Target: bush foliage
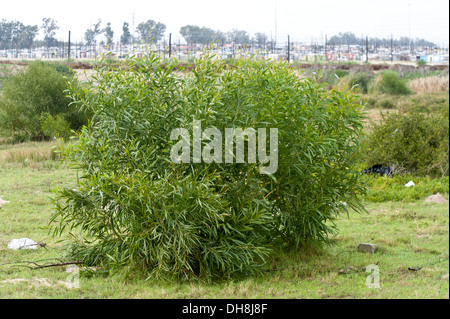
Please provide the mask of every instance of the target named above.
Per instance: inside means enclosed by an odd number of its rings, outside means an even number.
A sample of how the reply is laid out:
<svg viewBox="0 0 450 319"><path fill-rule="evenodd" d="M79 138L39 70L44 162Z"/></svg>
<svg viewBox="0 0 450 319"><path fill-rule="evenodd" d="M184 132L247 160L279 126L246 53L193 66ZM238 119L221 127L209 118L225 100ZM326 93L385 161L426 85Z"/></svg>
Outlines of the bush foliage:
<svg viewBox="0 0 450 319"><path fill-rule="evenodd" d="M355 72L350 75L348 81L352 87L355 86L357 87L360 93L367 94L369 89L369 86L371 82L373 77L371 74L364 72Z"/></svg>
<svg viewBox="0 0 450 319"><path fill-rule="evenodd" d="M26 70L9 79L5 84L0 99L0 125L3 134L12 137L14 142L20 142L28 140L40 140L51 137L46 135L41 125L41 117L47 114L62 117L72 129L80 129L82 125L87 124L88 114L80 112L73 107L69 105L70 99L65 94L67 77L71 78L70 70L62 64L54 64L38 61L30 63Z"/></svg>
<svg viewBox="0 0 450 319"><path fill-rule="evenodd" d="M402 166L407 172L421 175L426 174L430 174L440 176L448 175L449 161L449 127L448 104L447 108L441 109L441 112L428 114L413 110L403 113L391 113L387 116L383 115L383 121L379 124L374 125L373 129L369 136L367 141L369 165L382 163L388 165Z"/></svg>
<svg viewBox="0 0 450 319"><path fill-rule="evenodd" d="M65 146L62 150L63 158L80 171L77 189L57 189L55 200L56 210L51 223L55 236L67 228L80 227L81 237L70 250L73 256L91 264L100 264L119 269L140 269L153 278L169 276L181 279L198 278L210 280L260 270L274 245L285 245L298 248L311 243L325 243L336 230L332 220L347 209L363 210L358 197L366 192L360 173L352 168L360 155L359 137L362 129L361 105L351 91L326 91L323 86L307 79L300 79L286 64L242 59L235 68L225 68L224 63L207 54L198 62L192 72L181 75L173 72L170 63L163 69L158 67L160 60L151 53L148 57L130 59L128 70L100 68L89 84L72 82L69 95L75 104L94 113L92 122L80 132L76 144ZM202 128L215 127L222 133L227 128L278 128L278 170L273 174L259 174L260 163L192 163L174 164L170 159L170 150L176 142L170 139L171 131L185 127L193 137L193 120L201 121ZM202 139L202 147L208 143L207 139Z"/></svg>
<svg viewBox="0 0 450 319"><path fill-rule="evenodd" d="M408 80L400 78L397 72L393 71L384 71L379 79L375 80L373 84L372 90L376 92L393 95L407 95L412 93L408 85Z"/></svg>

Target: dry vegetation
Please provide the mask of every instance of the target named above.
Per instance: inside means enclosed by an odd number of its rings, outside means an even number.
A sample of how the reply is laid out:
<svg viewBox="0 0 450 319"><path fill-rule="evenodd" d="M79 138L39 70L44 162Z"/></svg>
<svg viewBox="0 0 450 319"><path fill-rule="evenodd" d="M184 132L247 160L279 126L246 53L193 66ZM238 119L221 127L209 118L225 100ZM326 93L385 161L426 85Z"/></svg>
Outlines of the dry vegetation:
<svg viewBox="0 0 450 319"><path fill-rule="evenodd" d="M47 141L45 142L30 142L18 144L0 144L0 163L6 164L7 163L22 163L26 166L30 165L32 166L36 163L44 162L50 160L54 160L58 159L57 147L60 142L54 141Z"/></svg>
<svg viewBox="0 0 450 319"><path fill-rule="evenodd" d="M420 78L416 79L412 79L409 83L411 90L416 93L427 93L449 91L449 76L448 74L444 76L433 76Z"/></svg>

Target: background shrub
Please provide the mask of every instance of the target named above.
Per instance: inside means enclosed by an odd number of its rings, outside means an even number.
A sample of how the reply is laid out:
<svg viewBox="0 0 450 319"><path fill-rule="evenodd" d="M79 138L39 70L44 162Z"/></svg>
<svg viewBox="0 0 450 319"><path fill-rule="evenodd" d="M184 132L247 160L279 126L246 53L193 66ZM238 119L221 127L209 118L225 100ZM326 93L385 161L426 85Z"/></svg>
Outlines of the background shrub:
<svg viewBox="0 0 450 319"><path fill-rule="evenodd" d="M384 71L378 80L374 82L373 90L377 92L382 93L394 95L403 95L412 94L408 86L406 79L400 79L398 73L394 71Z"/></svg>
<svg viewBox="0 0 450 319"><path fill-rule="evenodd" d="M30 64L25 71L19 73L4 84L4 88L0 100L0 125L5 135L12 136L15 142L19 142L27 140L41 140L47 138L42 128L40 119L43 114L49 114L53 116L61 116L69 124L70 128L77 130L81 128L82 125L86 124L89 114L85 112L81 112L69 104L70 100L65 93L67 80L75 81L71 75L67 77L69 69L59 64L53 64L37 61Z"/></svg>
<svg viewBox="0 0 450 319"><path fill-rule="evenodd" d="M368 151L369 165L378 164L382 163L387 165L393 163L401 164L409 173L443 175L448 175L449 136L448 107L439 113L435 113L429 114L412 111L405 113L391 113L387 116L383 116L383 120L381 124L376 124L368 137Z"/></svg>
<svg viewBox="0 0 450 319"><path fill-rule="evenodd" d="M54 116L45 112L40 118L41 124L41 128L45 136L52 138L62 138L67 139L72 135L72 131L69 124L61 114Z"/></svg>
<svg viewBox="0 0 450 319"><path fill-rule="evenodd" d="M359 90L360 94L361 93L368 94L369 84L371 81L373 76L370 74L366 72L355 72L350 75L348 81L350 85L350 87L357 86Z"/></svg>
<svg viewBox="0 0 450 319"><path fill-rule="evenodd" d="M423 66L427 64L426 61L422 60L418 60L417 62L416 60L416 65L421 66Z"/></svg>
<svg viewBox="0 0 450 319"><path fill-rule="evenodd" d="M348 70L337 69L333 70L317 70L313 69L308 71L307 71L306 75L307 74L312 78L319 83L324 83L328 84L328 88L331 89L332 86L335 85L339 84L340 80L349 74Z"/></svg>
<svg viewBox="0 0 450 319"><path fill-rule="evenodd" d="M140 269L152 277L171 276L183 279L193 278L212 279L258 271L274 245L295 247L326 242L336 229L332 223L335 217L346 209L363 210L358 197L365 192L360 173L352 168L360 155L359 137L362 127L361 105L350 91L329 91L308 79L301 79L284 63L270 63L243 59L237 62L236 68L226 68L223 61L215 60L207 54L197 62L192 72L181 77L173 72L171 64L160 70L160 60L151 53L149 57L128 60L130 67L127 71L101 68L89 84L73 82L70 87L70 95L74 103L93 112L93 120L78 136L78 143L62 148L63 157L81 171L76 189L59 189L55 198L56 211L52 219L54 234L73 227L82 230L81 239L70 250L73 256L91 264L98 264L119 269ZM201 121L202 128L215 127L222 133L227 128L278 128L278 171L271 175L259 174L260 164L189 163L175 164L170 161L170 149L177 141L170 141L170 134L174 128L185 128L193 135L192 119ZM209 142L203 138L202 146Z"/></svg>
<svg viewBox="0 0 450 319"><path fill-rule="evenodd" d="M386 109L394 109L395 107L395 106L394 102L390 99L383 99L379 101L379 107Z"/></svg>

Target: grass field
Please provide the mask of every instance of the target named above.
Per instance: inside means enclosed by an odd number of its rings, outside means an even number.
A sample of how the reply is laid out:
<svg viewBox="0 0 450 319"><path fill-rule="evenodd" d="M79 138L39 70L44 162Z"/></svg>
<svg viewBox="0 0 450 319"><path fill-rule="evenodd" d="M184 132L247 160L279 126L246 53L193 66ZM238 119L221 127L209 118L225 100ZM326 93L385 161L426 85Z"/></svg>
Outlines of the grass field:
<svg viewBox="0 0 450 319"><path fill-rule="evenodd" d="M52 259L63 257L64 243L69 237L68 232L61 238L53 238L46 228L53 208L50 202L51 190L57 186L75 186L76 173L52 160L33 160L28 163L18 159L14 161L3 161L0 165L0 198L10 202L0 205L0 298L226 298L382 298L449 298L449 203L426 203L423 198L413 201L391 201L379 203L366 202L368 214L343 216L337 222L339 232L330 246L319 249L310 248L299 251L276 251L266 266L267 271L260 276L215 284L151 282L132 277L126 280L116 276L105 276L104 270L82 271L79 278L65 271L67 266L32 269L23 266L36 266L27 262L37 261L41 264L58 262ZM34 250L11 250L6 247L10 240L24 237L30 238L47 246ZM365 272L369 265L376 265L379 270L379 288L367 288L366 283L371 272ZM378 245L379 250L373 254L363 253L357 249L358 243L367 242ZM33 149L32 144L0 149L0 158L9 158L5 153L13 153L19 149ZM79 284L78 288L72 286L76 278ZM447 178L447 193L442 194L448 199L448 182ZM52 147L48 142L46 149ZM39 149L44 146L34 146Z"/></svg>

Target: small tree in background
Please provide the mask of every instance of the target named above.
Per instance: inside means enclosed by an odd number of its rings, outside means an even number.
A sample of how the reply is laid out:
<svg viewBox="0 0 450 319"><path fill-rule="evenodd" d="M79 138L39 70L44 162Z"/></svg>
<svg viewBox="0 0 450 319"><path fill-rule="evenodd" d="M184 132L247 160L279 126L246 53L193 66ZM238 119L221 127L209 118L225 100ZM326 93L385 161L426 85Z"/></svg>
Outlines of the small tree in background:
<svg viewBox="0 0 450 319"><path fill-rule="evenodd" d="M43 18L42 23L41 29L43 30L44 34L44 42L48 50L51 46L56 44L56 40L54 37L56 33L56 32L59 28L56 21L50 18Z"/></svg>
<svg viewBox="0 0 450 319"><path fill-rule="evenodd" d="M108 47L112 45L113 42L114 32L111 27L111 23L109 22L108 21L107 25L104 30L105 35L106 39L106 44Z"/></svg>
<svg viewBox="0 0 450 319"><path fill-rule="evenodd" d="M104 30L100 28L101 22L101 20L99 20L95 25L94 23L94 27L87 30L86 29L85 36L86 46L91 46L93 47L93 51L95 52L96 44L97 42L96 37L104 32Z"/></svg>
<svg viewBox="0 0 450 319"><path fill-rule="evenodd" d="M163 23L159 22L156 22L152 20L148 20L148 21L140 23L137 27L137 31L139 35L140 40L144 43L147 43L151 41L155 43L157 43L163 37L166 27Z"/></svg>
<svg viewBox="0 0 450 319"><path fill-rule="evenodd" d="M121 45L122 44L130 44L131 42L131 34L129 30L129 24L126 22L124 22L122 30L123 30L123 32L120 38Z"/></svg>

